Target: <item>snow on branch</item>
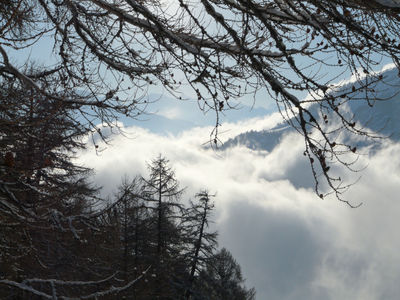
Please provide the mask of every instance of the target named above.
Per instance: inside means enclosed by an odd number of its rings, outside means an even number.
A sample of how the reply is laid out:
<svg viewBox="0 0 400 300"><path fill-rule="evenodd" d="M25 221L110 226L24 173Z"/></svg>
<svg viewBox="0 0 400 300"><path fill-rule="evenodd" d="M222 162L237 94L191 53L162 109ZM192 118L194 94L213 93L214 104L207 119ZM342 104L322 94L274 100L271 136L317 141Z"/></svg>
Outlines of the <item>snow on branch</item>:
<svg viewBox="0 0 400 300"><path fill-rule="evenodd" d="M92 285L103 284L115 278L116 273L105 279L97 281L67 281L52 279L40 279L38 278L26 279L20 283L6 279L0 280L0 284L3 284L8 286L17 288L24 291L28 292L34 295L42 297L46 299L59 300L68 300L91 299L98 299L98 297L102 297L110 295L115 295L128 289L144 277L150 269L151 267L150 265L142 274L133 280L122 286L112 286L105 290L86 295L82 295L78 297L73 297L57 295L57 286L87 286ZM52 291L51 295L36 289L31 285L37 283L50 285Z"/></svg>

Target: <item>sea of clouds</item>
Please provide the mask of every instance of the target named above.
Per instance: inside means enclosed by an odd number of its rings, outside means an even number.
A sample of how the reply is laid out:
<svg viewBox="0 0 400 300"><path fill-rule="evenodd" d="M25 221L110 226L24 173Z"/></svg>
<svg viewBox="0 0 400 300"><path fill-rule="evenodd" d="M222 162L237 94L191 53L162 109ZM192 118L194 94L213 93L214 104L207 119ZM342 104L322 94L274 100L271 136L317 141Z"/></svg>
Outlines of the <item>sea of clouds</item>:
<svg viewBox="0 0 400 300"><path fill-rule="evenodd" d="M95 183L103 187L103 195L112 195L123 178L147 174L146 164L161 154L168 158L182 187L186 187L185 197L190 198L203 188L215 194L216 211L214 217L214 225L219 232L219 245L229 249L242 267L247 286L257 288L257 299L285 300L340 299L369 300L378 299L398 299L400 275L400 236L398 232L400 225L400 145L385 139L383 147L373 152L363 151L359 162L367 168L354 175L362 178L345 193L345 198L354 204L363 203L361 207L353 209L332 197L322 200L313 192L311 170L303 154L304 142L301 136L294 133L287 135L271 152L251 150L240 146L221 151L210 149L207 145L212 127L200 127L182 131L180 135L161 136L139 127L124 128L125 136L115 135L109 145L100 144L101 152L96 152L92 146L79 157L79 161L95 170ZM250 129L259 130L271 128L282 120L277 113L267 117L223 125L221 129L221 138L227 139Z"/></svg>

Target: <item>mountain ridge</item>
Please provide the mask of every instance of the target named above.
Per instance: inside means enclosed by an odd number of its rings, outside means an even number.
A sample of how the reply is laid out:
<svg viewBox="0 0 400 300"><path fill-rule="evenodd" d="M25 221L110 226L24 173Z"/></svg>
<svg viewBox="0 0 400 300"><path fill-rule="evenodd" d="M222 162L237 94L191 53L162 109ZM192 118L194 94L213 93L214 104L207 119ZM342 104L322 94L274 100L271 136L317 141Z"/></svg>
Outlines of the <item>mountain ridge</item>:
<svg viewBox="0 0 400 300"><path fill-rule="evenodd" d="M396 142L400 140L400 79L397 69L386 69L381 73L383 79L369 88L373 91L371 95L373 98L366 101L362 91L352 95L352 99L346 103L348 111L347 115L357 123L360 127ZM227 140L219 149L224 150L238 146L243 146L253 150L262 150L270 152L274 149L287 134L296 131L293 127L286 123L281 123L270 129L258 131L251 130L240 134ZM360 87L361 81L350 80L332 90L333 96L338 95L355 87L356 89ZM377 143L372 139L366 139L358 142L360 146L366 146ZM316 112L318 108L309 107Z"/></svg>

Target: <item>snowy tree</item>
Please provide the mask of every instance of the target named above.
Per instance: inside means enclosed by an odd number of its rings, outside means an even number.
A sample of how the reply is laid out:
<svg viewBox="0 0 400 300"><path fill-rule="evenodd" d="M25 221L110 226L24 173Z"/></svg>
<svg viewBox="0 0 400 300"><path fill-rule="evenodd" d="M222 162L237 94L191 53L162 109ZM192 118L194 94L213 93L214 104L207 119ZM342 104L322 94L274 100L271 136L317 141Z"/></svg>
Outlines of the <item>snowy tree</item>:
<svg viewBox="0 0 400 300"><path fill-rule="evenodd" d="M64 102L48 98L34 89L24 89L12 78L0 87L0 101L2 108L0 112L0 153L1 157L0 176L0 298L10 297L36 299L57 299L57 297L85 297L92 299L101 296L113 295L128 288L136 281L136 277L122 286L116 276L119 270L110 267L108 262L101 259L105 253L98 253L96 245L104 235L99 235L98 218L103 212L99 209L94 212L93 207L98 202L97 191L89 182L90 170L72 162L75 152L84 147L83 136L87 131L75 118L73 110ZM49 82L42 82L43 86L50 84L56 87L56 82L47 78ZM64 97L60 92L58 97Z"/></svg>
<svg viewBox="0 0 400 300"><path fill-rule="evenodd" d="M181 86L190 86L202 109L213 109L216 114L216 125L211 141L218 142L219 113L232 107L241 96L267 93L265 98L275 100L284 118L304 136L305 150L317 182L315 191L323 197L319 189L318 171L340 199L345 186L339 176L332 175L330 165L339 162L349 167L352 163L344 158L347 153L357 152L353 144L341 144L336 133L343 131L364 135L370 134L342 111L342 104L353 99L354 94L363 91L367 100L374 98L373 87L375 82L384 79L374 72L382 59L391 59L399 69L399 2L394 0L349 1L337 0L235 0L163 1L109 0L63 1L27 0L5 0L0 4L0 80L15 77L25 86L36 90L50 99L59 100L75 106L78 112L92 120L89 116L96 115L98 120L112 124L120 115L137 116L145 110L147 89L154 84L161 85L180 98ZM43 41L52 45L53 56L43 71L32 71L13 59L15 54ZM360 83L339 95L332 94L332 83L345 73L354 75ZM51 73L63 84L58 90L38 85L38 79ZM78 97L58 97L59 89L81 91ZM310 109L310 103L315 103L319 109ZM301 100L308 93L307 100Z"/></svg>

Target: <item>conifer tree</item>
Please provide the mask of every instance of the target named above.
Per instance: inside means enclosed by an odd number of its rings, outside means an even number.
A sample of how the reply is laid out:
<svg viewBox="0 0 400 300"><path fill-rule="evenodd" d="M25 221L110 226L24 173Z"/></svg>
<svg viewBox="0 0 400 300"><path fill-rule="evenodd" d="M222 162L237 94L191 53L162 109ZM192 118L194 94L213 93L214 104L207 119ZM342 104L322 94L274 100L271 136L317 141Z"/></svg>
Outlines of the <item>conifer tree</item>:
<svg viewBox="0 0 400 300"><path fill-rule="evenodd" d="M154 297L166 297L175 293L174 289L177 284L176 282L175 270L185 268L179 262L180 251L182 246L181 235L181 227L183 206L181 202L181 198L184 190L179 187L179 183L175 177L174 172L169 165L169 161L160 155L148 165L149 173L148 179L143 179L146 186L144 194L151 208L152 212L153 235L152 236L154 243L154 259L155 280L156 288Z"/></svg>
<svg viewBox="0 0 400 300"><path fill-rule="evenodd" d="M207 260L211 258L217 245L217 232L208 232L208 228L214 206L212 202L211 197L207 191L202 191L196 195L196 202L190 201L190 205L187 211L186 221L187 223L185 227L189 232L189 239L190 243L188 251L189 257L189 274L187 286L185 294L186 299L190 299L192 294L197 292L192 290L193 283L201 270L205 267Z"/></svg>
<svg viewBox="0 0 400 300"><path fill-rule="evenodd" d="M0 154L2 158L0 170L0 228L1 232L0 245L1 251L0 264L2 272L0 280L0 297L11 296L26 298L68 296L72 297L91 296L95 297L100 292L105 295L110 294L114 291L108 289L114 282L116 270L110 269L108 263L97 259L95 246L98 236L97 220L101 212L93 210L94 205L98 202L97 191L89 182L90 170L73 162L74 154L84 147L83 137L88 131L76 118L73 107L62 101L47 98L33 89L25 89L12 78L2 84L0 91ZM43 86L51 85L56 89L58 84L50 76L42 82ZM108 278L100 289L96 282ZM60 90L59 97L64 97Z"/></svg>
<svg viewBox="0 0 400 300"><path fill-rule="evenodd" d="M203 295L200 295L197 299L224 300L255 300L255 292L254 288L248 289L244 286L244 280L242 274L240 265L236 261L228 250L223 247L219 252L215 253L212 258L208 260L206 267L200 274L200 279L197 283L198 285L198 289L202 291Z"/></svg>

